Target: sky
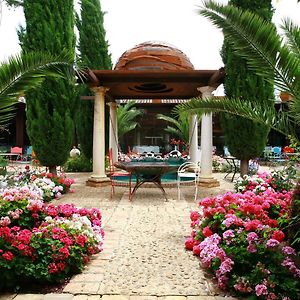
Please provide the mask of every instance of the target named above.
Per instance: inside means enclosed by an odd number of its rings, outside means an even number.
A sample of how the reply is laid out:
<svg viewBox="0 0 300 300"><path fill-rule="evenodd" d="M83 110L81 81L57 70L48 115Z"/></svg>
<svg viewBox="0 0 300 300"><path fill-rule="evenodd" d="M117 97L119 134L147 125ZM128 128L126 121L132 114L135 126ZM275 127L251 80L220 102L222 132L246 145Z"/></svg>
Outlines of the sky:
<svg viewBox="0 0 300 300"><path fill-rule="evenodd" d="M104 19L104 23L106 31L106 38L110 45L109 50L112 56L113 64L115 64L122 53L145 41L162 41L170 44L178 48L186 54L196 69L218 69L223 66L219 52L222 45L223 39L221 32L217 29L206 19L198 14L197 11L201 5L202 0L108 0L101 0L102 11L106 12ZM4 4L2 7L2 18L0 26L0 62L4 60L11 55L20 52L16 30L20 24L26 23L21 9L7 9ZM300 24L300 4L297 4L297 0L274 0L275 13L273 18L274 24L279 24L283 18L288 16ZM218 2L227 3L227 0L220 0Z"/></svg>

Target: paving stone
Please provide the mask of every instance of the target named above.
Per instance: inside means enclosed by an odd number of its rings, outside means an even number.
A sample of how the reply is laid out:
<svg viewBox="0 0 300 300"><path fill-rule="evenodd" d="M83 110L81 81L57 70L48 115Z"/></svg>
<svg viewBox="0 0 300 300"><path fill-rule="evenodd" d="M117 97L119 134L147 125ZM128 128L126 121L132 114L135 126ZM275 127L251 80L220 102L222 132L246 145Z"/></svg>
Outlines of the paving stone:
<svg viewBox="0 0 300 300"><path fill-rule="evenodd" d="M214 296L187 296L187 300L216 300ZM221 299L224 300L224 298Z"/></svg>
<svg viewBox="0 0 300 300"><path fill-rule="evenodd" d="M130 296L130 300L156 300L159 299L155 296Z"/></svg>
<svg viewBox="0 0 300 300"><path fill-rule="evenodd" d="M0 296L0 300L8 300L15 299L16 295L17 294L6 293L1 295Z"/></svg>
<svg viewBox="0 0 300 300"><path fill-rule="evenodd" d="M103 295L101 299L102 300L129 300L129 296L119 295Z"/></svg>
<svg viewBox="0 0 300 300"><path fill-rule="evenodd" d="M44 296L43 300L73 300L73 297L75 297L71 294L57 294L52 293L48 294L44 295Z"/></svg>
<svg viewBox="0 0 300 300"><path fill-rule="evenodd" d="M14 298L12 299L16 300L43 300L44 295L42 294L19 294Z"/></svg>
<svg viewBox="0 0 300 300"><path fill-rule="evenodd" d="M162 300L184 300L188 299L184 296L166 296L158 299Z"/></svg>
<svg viewBox="0 0 300 300"><path fill-rule="evenodd" d="M101 299L101 295L75 295L73 299L74 300L99 300Z"/></svg>
<svg viewBox="0 0 300 300"><path fill-rule="evenodd" d="M98 283L90 282L86 283L82 282L70 282L64 289L63 291L66 293L79 294L96 294L99 288L100 284Z"/></svg>
<svg viewBox="0 0 300 300"><path fill-rule="evenodd" d="M95 273L94 274L90 273L85 274L84 272L83 274L79 274L75 276L72 278L72 282L98 282L102 281L104 276L103 274L99 274Z"/></svg>

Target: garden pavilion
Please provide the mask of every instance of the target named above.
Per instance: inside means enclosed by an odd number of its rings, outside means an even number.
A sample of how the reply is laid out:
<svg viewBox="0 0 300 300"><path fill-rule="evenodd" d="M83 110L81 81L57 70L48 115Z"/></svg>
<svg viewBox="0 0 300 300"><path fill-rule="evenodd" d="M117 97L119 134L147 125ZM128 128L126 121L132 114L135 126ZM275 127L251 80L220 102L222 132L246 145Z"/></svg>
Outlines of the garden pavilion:
<svg viewBox="0 0 300 300"><path fill-rule="evenodd" d="M153 105L158 105L164 101L175 99L187 100L194 97L212 97L212 93L224 80L224 69L214 70L195 70L191 62L183 52L171 45L160 42L145 42L123 53L116 64L114 70L88 70L85 82L95 94L94 101L93 166L93 173L87 182L88 185L97 186L106 184L109 180L105 174L105 104L110 105L110 133L109 146L112 150L114 161L118 156L118 144L116 131L117 125L116 111L117 107L116 101L123 99L153 99ZM218 181L213 178L212 171L212 113L201 116L201 166L200 185L211 187L219 185ZM197 162L198 144L198 129L197 118L194 114L190 119L190 156L192 161Z"/></svg>

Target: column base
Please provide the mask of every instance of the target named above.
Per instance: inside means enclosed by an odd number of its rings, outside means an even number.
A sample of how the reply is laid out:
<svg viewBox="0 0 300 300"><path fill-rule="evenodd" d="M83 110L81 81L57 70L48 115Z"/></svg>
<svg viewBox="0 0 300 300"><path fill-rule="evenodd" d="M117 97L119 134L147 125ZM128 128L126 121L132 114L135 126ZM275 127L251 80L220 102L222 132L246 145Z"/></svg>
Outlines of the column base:
<svg viewBox="0 0 300 300"><path fill-rule="evenodd" d="M109 186L111 183L111 179L105 176L101 176L91 175L86 182L86 186L97 187Z"/></svg>
<svg viewBox="0 0 300 300"><path fill-rule="evenodd" d="M220 186L220 182L216 179L212 177L202 177L202 178L200 177L198 181L198 186L200 187L204 187L209 188L216 187Z"/></svg>

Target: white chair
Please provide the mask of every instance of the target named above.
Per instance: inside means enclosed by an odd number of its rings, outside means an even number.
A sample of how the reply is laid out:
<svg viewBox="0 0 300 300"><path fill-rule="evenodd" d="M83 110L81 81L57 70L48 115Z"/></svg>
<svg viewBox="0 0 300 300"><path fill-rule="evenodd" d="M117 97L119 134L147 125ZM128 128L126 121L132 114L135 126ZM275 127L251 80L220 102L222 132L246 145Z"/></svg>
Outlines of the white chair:
<svg viewBox="0 0 300 300"><path fill-rule="evenodd" d="M198 163L190 162L184 162L184 163L180 165L177 171L177 182L178 196L178 200L180 200L181 193L180 190L180 184L183 178L186 181L193 181L195 185L195 191L194 200L197 201L198 181L200 173L200 167Z"/></svg>

